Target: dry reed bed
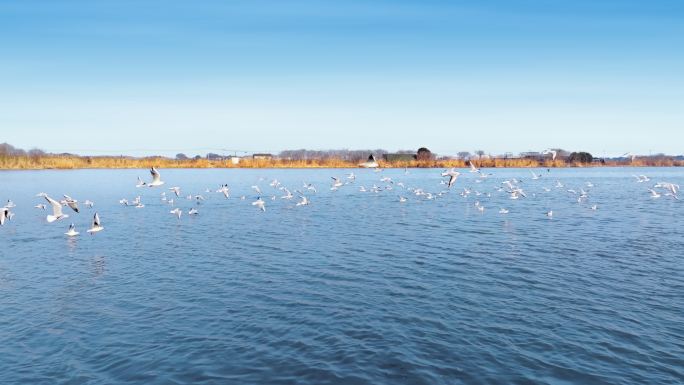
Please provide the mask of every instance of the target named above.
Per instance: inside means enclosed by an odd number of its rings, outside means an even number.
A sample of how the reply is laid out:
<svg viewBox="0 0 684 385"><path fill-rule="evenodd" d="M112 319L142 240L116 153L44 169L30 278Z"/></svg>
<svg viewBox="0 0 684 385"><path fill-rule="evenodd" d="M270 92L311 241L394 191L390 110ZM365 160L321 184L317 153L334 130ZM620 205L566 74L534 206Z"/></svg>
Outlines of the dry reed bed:
<svg viewBox="0 0 684 385"><path fill-rule="evenodd" d="M112 157L108 156L90 157L56 156L30 157L26 156L12 157L0 157L0 169L11 170L52 169L77 169L96 168L109 169L148 168L153 166L161 168L353 168L358 167L357 163L338 159L286 160L278 159L267 160L243 159L237 166L226 160L215 161L204 159L198 159L178 160L160 157L135 158L127 157ZM588 164L570 163L560 160L539 162L533 159L483 159L472 161L477 167L488 168L552 168L575 167L617 166L647 167L651 166L670 167L679 167L684 166L684 162L665 158L663 159L636 159L631 162L607 162L603 164ZM465 160L432 160L430 161L401 161L389 163L380 161L380 166L384 168L402 168L406 167L435 168L464 168L469 166Z"/></svg>

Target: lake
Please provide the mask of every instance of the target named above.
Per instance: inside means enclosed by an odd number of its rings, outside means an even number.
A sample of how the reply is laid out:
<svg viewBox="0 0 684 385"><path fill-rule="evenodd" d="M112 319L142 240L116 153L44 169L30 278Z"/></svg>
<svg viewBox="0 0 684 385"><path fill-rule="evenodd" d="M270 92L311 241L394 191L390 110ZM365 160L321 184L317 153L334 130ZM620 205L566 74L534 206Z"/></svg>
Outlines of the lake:
<svg viewBox="0 0 684 385"><path fill-rule="evenodd" d="M135 188L137 175L149 182L148 170L1 171L0 202L13 200L15 217L0 229L0 383L67 384L291 384L572 384L684 384L684 203L664 195L653 199L648 189L658 182L684 183L684 170L673 168L534 169L543 176L534 181L528 169L494 169L486 180L464 170L449 194L436 195L445 189L438 169L340 170L204 169L160 170L166 184L159 188ZM64 208L69 218L48 224L45 211L33 207L46 201L38 193L43 191L58 200L65 193L80 201L80 214ZM284 192L268 185L275 178L292 191L303 190L312 203L296 207L299 198L281 199ZM512 200L501 182L516 178L527 196ZM105 229L93 236L85 233L96 210ZM357 180L331 192L331 175L349 183L346 175L353 170ZM160 199L163 191L184 212L180 219L169 213L173 207ZM266 212L251 204L257 196L252 184L262 189ZM144 209L120 205L122 197L131 201L140 194ZM222 183L231 186L230 199L215 191ZM71 238L64 235L72 221L81 235ZM639 183L633 174L646 174L651 181ZM303 189L304 180L316 186L318 193ZM168 187L181 186L181 198L176 198ZM202 194L205 201L185 199L187 194ZM95 203L92 209L81 204L87 198ZM415 195L416 188L434 195ZM193 206L200 214L186 215ZM578 203L582 188L588 195Z"/></svg>

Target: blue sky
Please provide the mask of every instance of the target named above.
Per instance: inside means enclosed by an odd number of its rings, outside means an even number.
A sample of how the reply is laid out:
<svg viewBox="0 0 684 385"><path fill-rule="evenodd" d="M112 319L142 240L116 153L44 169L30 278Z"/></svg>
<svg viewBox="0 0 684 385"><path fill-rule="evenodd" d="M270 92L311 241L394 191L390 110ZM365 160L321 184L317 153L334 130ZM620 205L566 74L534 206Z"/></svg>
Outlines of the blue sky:
<svg viewBox="0 0 684 385"><path fill-rule="evenodd" d="M559 147L605 155L658 152L684 154L684 2L616 0L386 1L379 0L309 1L250 0L246 1L68 1L2 0L0 10L0 139L21 147L82 153L171 154L182 152L192 154L221 149L276 152L285 149L369 148L410 149L425 146L442 155L481 149L493 154Z"/></svg>

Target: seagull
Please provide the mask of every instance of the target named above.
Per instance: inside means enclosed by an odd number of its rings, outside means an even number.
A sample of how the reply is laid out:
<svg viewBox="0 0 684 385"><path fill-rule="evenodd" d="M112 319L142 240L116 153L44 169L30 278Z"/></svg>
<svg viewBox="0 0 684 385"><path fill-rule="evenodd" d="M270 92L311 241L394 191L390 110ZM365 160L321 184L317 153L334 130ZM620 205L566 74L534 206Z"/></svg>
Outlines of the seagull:
<svg viewBox="0 0 684 385"><path fill-rule="evenodd" d="M177 197L180 197L180 187L172 187L170 188L169 189L169 190L174 192Z"/></svg>
<svg viewBox="0 0 684 385"><path fill-rule="evenodd" d="M302 195L300 196L301 200L301 201L296 204L296 206L300 206L309 205L310 202L307 197L306 197Z"/></svg>
<svg viewBox="0 0 684 385"><path fill-rule="evenodd" d="M638 183L642 183L650 181L650 180L651 179L644 175L633 175L637 180Z"/></svg>
<svg viewBox="0 0 684 385"><path fill-rule="evenodd" d="M198 210L194 208L193 208L189 210L188 215L198 215Z"/></svg>
<svg viewBox="0 0 684 385"><path fill-rule="evenodd" d="M262 193L260 189L257 185L250 186L252 187L250 188L254 189L257 194L261 194Z"/></svg>
<svg viewBox="0 0 684 385"><path fill-rule="evenodd" d="M652 189L647 190L651 193L651 198L660 198L661 196L661 194Z"/></svg>
<svg viewBox="0 0 684 385"><path fill-rule="evenodd" d="M469 161L470 168L470 172L473 173L479 173L480 171L479 169L475 167L472 161Z"/></svg>
<svg viewBox="0 0 684 385"><path fill-rule="evenodd" d="M542 152L543 155L550 154L552 155L552 160L554 160L555 162L557 155L557 151L552 150L548 149Z"/></svg>
<svg viewBox="0 0 684 385"><path fill-rule="evenodd" d="M348 173L347 179L351 180L355 180L356 178L355 174L352 171L349 175Z"/></svg>
<svg viewBox="0 0 684 385"><path fill-rule="evenodd" d="M407 202L407 198L402 196L399 197L399 202L402 203L403 203Z"/></svg>
<svg viewBox="0 0 684 385"><path fill-rule="evenodd" d="M144 182L138 177L138 183L136 187L148 186L149 187L157 187L162 185L166 182L161 181L161 177L159 171L154 167L150 168L150 172L152 176L152 180L153 181L148 184Z"/></svg>
<svg viewBox="0 0 684 385"><path fill-rule="evenodd" d="M259 196L258 199L252 203L253 206L257 206L260 210L266 212L265 203Z"/></svg>
<svg viewBox="0 0 684 385"><path fill-rule="evenodd" d="M292 193L286 188L284 188L284 190L286 193L286 195L282 196L281 199L288 199L288 200L293 198L294 197Z"/></svg>
<svg viewBox="0 0 684 385"><path fill-rule="evenodd" d="M593 205L591 208L591 210L595 211L598 210L598 206L597 205Z"/></svg>
<svg viewBox="0 0 684 385"><path fill-rule="evenodd" d="M44 204L39 204L33 207L35 207L35 208L44 210L46 209L46 205Z"/></svg>
<svg viewBox="0 0 684 385"><path fill-rule="evenodd" d="M175 209L170 211L170 213L176 215L178 218L179 219L181 218L182 212L179 208L175 208Z"/></svg>
<svg viewBox="0 0 684 385"><path fill-rule="evenodd" d="M550 212L549 210L546 214L547 217L552 218L553 216L553 211L551 210Z"/></svg>
<svg viewBox="0 0 684 385"><path fill-rule="evenodd" d="M230 190L227 184L223 184L225 185L221 185L221 186L217 191L216 189L216 193L223 193L223 194L226 199L229 198Z"/></svg>
<svg viewBox="0 0 684 385"><path fill-rule="evenodd" d="M104 230L104 226L103 228L100 223L100 219L98 213L95 213L93 219L92 223L91 228L87 230L88 233L93 234L101 231Z"/></svg>
<svg viewBox="0 0 684 385"><path fill-rule="evenodd" d="M309 183L303 182L303 187L307 189L307 190L314 191L312 192L317 193L317 191L315 187L311 184Z"/></svg>
<svg viewBox="0 0 684 385"><path fill-rule="evenodd" d="M4 226L5 221L11 219L12 217L13 216L8 207L3 207L1 208L0 209L0 226Z"/></svg>
<svg viewBox="0 0 684 385"><path fill-rule="evenodd" d="M92 208L94 206L94 202L93 202L89 200L85 200L84 203L84 205L90 208Z"/></svg>
<svg viewBox="0 0 684 385"><path fill-rule="evenodd" d="M79 213L79 209L77 204L77 200L75 200L69 196L68 195L64 195L66 205L68 206L77 213Z"/></svg>
<svg viewBox="0 0 684 385"><path fill-rule="evenodd" d="M60 220L68 217L68 215L62 213L62 205L58 202L51 198L45 193L40 193L39 195L45 198L49 202L51 206L53 211L53 215L47 215L47 223L51 223L57 220Z"/></svg>
<svg viewBox="0 0 684 385"><path fill-rule="evenodd" d="M449 170L442 173L441 176L450 176L449 180L447 184L448 188L452 188L450 187L455 183L457 179L460 175L460 173L453 168Z"/></svg>
<svg viewBox="0 0 684 385"><path fill-rule="evenodd" d="M333 183L331 189L332 190L336 190L344 184L336 177L330 177L333 179Z"/></svg>
<svg viewBox="0 0 684 385"><path fill-rule="evenodd" d="M68 230L65 234L66 235L70 237L71 237L81 234L75 230L75 226L72 222Z"/></svg>
<svg viewBox="0 0 684 385"><path fill-rule="evenodd" d="M499 211L500 214L508 214L509 212L509 210L504 208L501 208Z"/></svg>
<svg viewBox="0 0 684 385"><path fill-rule="evenodd" d="M530 170L530 171L532 175L532 180L537 180L541 178L542 174L537 174L532 170Z"/></svg>
<svg viewBox="0 0 684 385"><path fill-rule="evenodd" d="M6 205L4 207L8 208L12 208L16 207L16 206L13 201L9 200L8 200Z"/></svg>

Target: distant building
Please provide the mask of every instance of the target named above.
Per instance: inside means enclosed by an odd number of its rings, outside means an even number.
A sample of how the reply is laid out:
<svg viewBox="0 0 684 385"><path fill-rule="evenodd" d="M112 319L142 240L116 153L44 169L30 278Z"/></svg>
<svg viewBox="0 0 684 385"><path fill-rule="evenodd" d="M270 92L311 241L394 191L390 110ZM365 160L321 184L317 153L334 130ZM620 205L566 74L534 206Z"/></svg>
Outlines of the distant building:
<svg viewBox="0 0 684 385"><path fill-rule="evenodd" d="M416 160L416 154L404 153L386 153L388 154L383 154L383 159L388 162L412 161Z"/></svg>
<svg viewBox="0 0 684 385"><path fill-rule="evenodd" d="M230 160L233 165L238 165L240 162L241 158L237 156L234 156L230 157Z"/></svg>
<svg viewBox="0 0 684 385"><path fill-rule="evenodd" d="M271 160L273 157L273 155L269 153L256 153L252 155L252 156L254 160Z"/></svg>

